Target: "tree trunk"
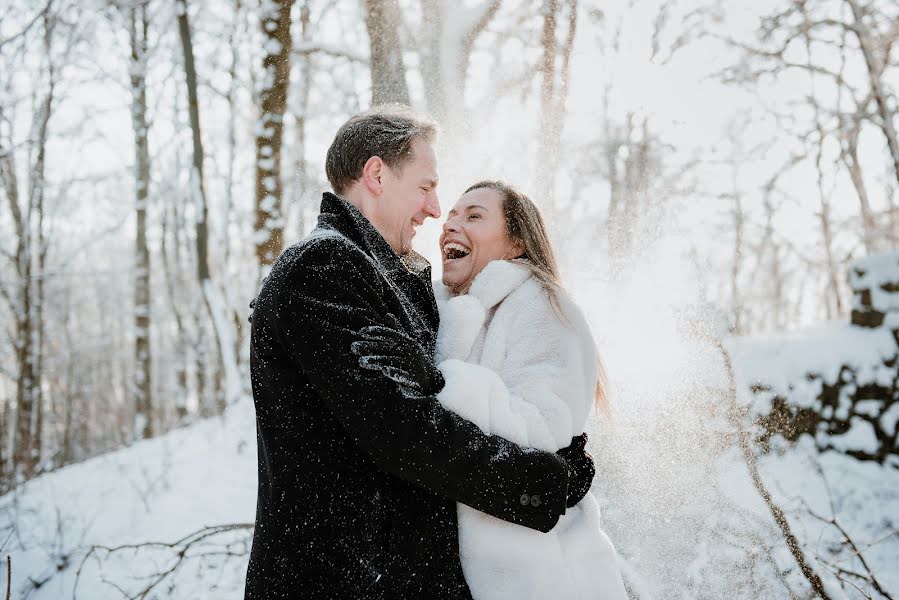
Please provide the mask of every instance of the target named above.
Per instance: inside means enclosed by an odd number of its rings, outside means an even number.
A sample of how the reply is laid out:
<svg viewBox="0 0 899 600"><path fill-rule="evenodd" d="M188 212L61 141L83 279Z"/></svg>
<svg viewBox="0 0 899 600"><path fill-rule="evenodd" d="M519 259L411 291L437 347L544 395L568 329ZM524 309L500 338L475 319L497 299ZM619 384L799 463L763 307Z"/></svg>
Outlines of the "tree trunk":
<svg viewBox="0 0 899 600"><path fill-rule="evenodd" d="M182 421L187 415L188 380L187 371L187 335L181 309L181 304L175 293L177 272L180 263L177 259L180 244L179 237L175 231L179 226L177 215L173 214L170 221L169 212L176 213L175 200L171 207L163 205L162 214L160 239L161 243L160 254L162 260L163 274L168 303L172 310L176 325L174 342L175 372L174 408L178 422ZM170 249L168 242L171 227L174 249ZM173 253L175 258L173 262L169 255Z"/></svg>
<svg viewBox="0 0 899 600"><path fill-rule="evenodd" d="M230 227L232 222L234 177L237 148L237 110L238 70L240 51L238 35L242 12L241 0L234 0L234 22L230 33L229 44L231 54L228 72L229 78L229 84L226 99L228 106L227 136L228 144L228 154L225 187L225 204L222 217L223 230L221 235L222 245L222 264L226 266L230 264L230 252L231 240Z"/></svg>
<svg viewBox="0 0 899 600"><path fill-rule="evenodd" d="M272 265L283 249L283 233L284 221L282 209L281 152L283 128L283 117L286 106L290 69L291 38L290 25L290 14L293 0L273 0L265 4L268 10L262 10L261 26L265 40L265 56L263 62L265 73L261 95L261 114L256 131L256 219L254 229L256 252L260 267L264 270Z"/></svg>
<svg viewBox="0 0 899 600"><path fill-rule="evenodd" d="M196 236L197 278L205 307L214 333L218 355L218 364L224 373L225 379L225 387L228 398L226 403L235 402L242 389L233 343L233 331L227 318L224 300L220 291L212 282L209 268L208 253L207 205L205 196L203 167L204 157L202 143L197 87L197 81L188 16L188 8L185 0L180 0L182 9L178 13L179 30L184 57L186 83L193 144L193 166L191 174L191 195L196 211ZM199 368L198 377L206 377ZM289 18L289 5L286 17ZM198 324L202 332L202 324Z"/></svg>
<svg viewBox="0 0 899 600"><path fill-rule="evenodd" d="M831 230L830 213L830 201L824 188L823 149L826 135L820 116L820 110L815 88L815 74L811 62L811 38L807 30L804 35L805 39L806 57L808 62L811 90L808 98L814 117L814 123L817 134L817 139L815 147L815 166L817 173L816 181L821 209L818 214L820 223L829 283L828 287L834 301L836 315L844 314L839 286L838 267L833 255L833 235ZM831 303L825 298L826 319L830 319L835 316L831 310Z"/></svg>
<svg viewBox="0 0 899 600"><path fill-rule="evenodd" d="M743 240L744 218L741 195L736 186L736 175L733 176L733 196L734 204L733 208L734 240L734 251L731 269L731 300L734 319L734 335L741 335L743 326L742 319L743 311L739 280L743 259Z"/></svg>
<svg viewBox="0 0 899 600"><path fill-rule="evenodd" d="M197 277L200 282L208 280L210 276L208 256L208 210L205 197L203 165L204 161L198 103L197 81L188 16L189 9L185 0L177 0L181 5L178 16L179 30L184 56L185 73L188 95L188 109L192 135L193 158L190 179L190 198L196 212L195 246L197 259Z"/></svg>
<svg viewBox="0 0 899 600"><path fill-rule="evenodd" d="M480 0L473 4L463 4L450 0L421 0L422 28L420 39L424 42L419 48L419 65L428 112L440 125L442 129L437 145L438 153L441 157L441 177L448 181L460 176L464 173L465 144L469 141L470 118L465 101L468 68L472 49L476 40L495 16L501 4L501 0Z"/></svg>
<svg viewBox="0 0 899 600"><path fill-rule="evenodd" d="M556 88L556 21L560 11L559 0L543 0L542 5L543 24L541 45L542 49L541 72L541 96L538 138L538 154L536 158L536 180L537 202L547 209L551 222L555 216L552 179L557 161L559 134L556 128L558 105L555 92Z"/></svg>
<svg viewBox="0 0 899 600"><path fill-rule="evenodd" d="M36 279L34 292L32 328L34 357L31 425L33 440L33 454L36 465L40 462L42 454L44 409L43 386L44 331L45 267L49 241L45 237L44 224L46 191L45 182L46 149L48 134L48 127L54 100L56 71L51 53L51 47L53 20L45 13L44 20L44 48L47 59L48 89L40 114L40 125L38 129L37 144L38 149L32 174L32 201L35 207L35 241Z"/></svg>
<svg viewBox="0 0 899 600"><path fill-rule="evenodd" d="M848 171L859 200L863 231L863 240L867 254L873 253L876 249L876 243L874 237L876 233L877 227L869 200L857 153L858 127L847 133L841 154L841 159Z"/></svg>
<svg viewBox="0 0 899 600"><path fill-rule="evenodd" d="M368 33L370 50L370 64L372 95L372 106L394 102L409 104L409 95L406 80L402 46L399 37L400 14L397 0L365 0L366 16L366 25Z"/></svg>
<svg viewBox="0 0 899 600"><path fill-rule="evenodd" d="M148 438L153 436L153 416L150 332L151 319L150 272L150 255L147 243L147 210L150 180L150 160L148 138L146 80L148 32L146 13L146 3L142 2L129 8L129 30L131 50L130 82L132 97L132 122L135 145L135 205L136 217L134 303L133 311L135 336L134 341L135 370L132 388L135 416L133 434L135 439Z"/></svg>
<svg viewBox="0 0 899 600"><path fill-rule="evenodd" d="M301 236L305 233L306 213L306 205L311 196L310 181L306 157L307 149L306 129L309 106L309 100L312 84L312 55L309 51L300 56L300 65L299 100L297 104L296 125L296 141L295 160L296 182L298 190L297 196L301 202L298 208L298 232ZM312 41L310 0L304 0L300 6L301 43L305 46Z"/></svg>
<svg viewBox="0 0 899 600"><path fill-rule="evenodd" d="M863 12L856 0L846 0L852 11L854 19L854 30L867 68L871 92L877 105L881 123L880 127L886 139L892 162L897 183L899 183L899 143L893 121L893 117L889 105L886 91L881 80L882 68L878 65L868 38L868 29L863 21ZM885 58L889 61L889 55Z"/></svg>
<svg viewBox="0 0 899 600"><path fill-rule="evenodd" d="M7 457L7 446L11 437L10 421L9 419L10 415L9 400L4 391L0 397L0 494L3 494L11 488L11 478L9 477L11 470L10 460Z"/></svg>
<svg viewBox="0 0 899 600"><path fill-rule="evenodd" d="M17 474L27 480L33 475L40 460L42 423L43 419L41 362L43 313L42 308L43 280L43 265L45 257L43 225L46 146L49 122L53 106L55 80L52 65L48 70L48 90L35 117L34 161L29 170L29 190L26 210L23 214L19 207L20 200L15 179L11 151L5 158L4 178L17 236L15 260L19 286L20 313L16 318L16 355L18 364L16 430L13 460ZM49 62L53 62L49 52L52 29L51 17L44 14L44 47Z"/></svg>
<svg viewBox="0 0 899 600"><path fill-rule="evenodd" d="M536 158L536 180L537 200L546 210L551 220L555 220L557 209L554 193L555 179L560 160L561 139L569 81L569 63L575 37L577 21L577 0L570 0L566 3L568 7L567 30L564 43L561 48L560 67L556 67L558 51L556 37L557 21L562 15L560 0L544 0L543 7L542 62L541 103L538 142L538 154Z"/></svg>

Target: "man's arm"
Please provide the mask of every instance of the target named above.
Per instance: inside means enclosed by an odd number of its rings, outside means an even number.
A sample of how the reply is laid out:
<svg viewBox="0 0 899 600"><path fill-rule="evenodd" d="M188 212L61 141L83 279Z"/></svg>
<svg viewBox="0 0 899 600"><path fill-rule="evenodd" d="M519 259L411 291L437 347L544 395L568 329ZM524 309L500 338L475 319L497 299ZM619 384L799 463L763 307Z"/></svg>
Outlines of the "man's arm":
<svg viewBox="0 0 899 600"><path fill-rule="evenodd" d="M442 496L463 503L501 519L548 532L565 511L569 469L564 460L552 453L522 448L502 438L484 435L476 426L442 407L435 397L423 395L376 370L362 368L350 348L364 327L392 325L379 291L378 274L362 253L339 238L322 238L304 249L287 273L287 285L280 286L276 303L281 341L312 384L327 407L357 444L385 471Z"/></svg>

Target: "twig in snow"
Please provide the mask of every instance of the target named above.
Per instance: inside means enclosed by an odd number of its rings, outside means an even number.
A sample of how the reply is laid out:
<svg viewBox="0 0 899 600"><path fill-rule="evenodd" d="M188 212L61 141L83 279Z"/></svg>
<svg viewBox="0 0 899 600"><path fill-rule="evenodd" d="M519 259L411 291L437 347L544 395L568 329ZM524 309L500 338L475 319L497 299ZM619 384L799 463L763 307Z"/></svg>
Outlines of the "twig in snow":
<svg viewBox="0 0 899 600"><path fill-rule="evenodd" d="M818 514L803 500L805 511L814 518L837 529L842 537L842 542L850 547L852 551L851 557L857 557L867 573L866 575L861 574L841 568L834 564L830 565L838 570L840 574L852 575L870 583L879 594L888 600L894 600L892 596L885 590L878 580L862 554L861 550L835 516L828 518Z"/></svg>
<svg viewBox="0 0 899 600"><path fill-rule="evenodd" d="M107 557L114 553L125 550L138 551L145 548L170 548L175 554L175 561L166 569L154 573L149 576L150 582L142 589L132 595L114 582L103 578L104 582L114 587L130 600L144 600L155 588L178 570L185 560L199 556L215 555L234 556L242 556L242 553L230 551L230 544L226 546L226 550L217 549L199 554L189 555L190 549L200 542L216 535L237 530L252 530L255 525L251 523L232 524L204 527L174 542L147 542L136 544L128 544L112 547L93 544L83 558L76 572L75 582L73 590L73 598L77 598L77 588L84 565L92 556L101 564L99 553L104 551Z"/></svg>
<svg viewBox="0 0 899 600"><path fill-rule="evenodd" d="M742 425L741 412L737 404L737 393L736 380L730 355L720 339L711 339L722 355L727 373L729 389L728 394L728 400L731 406L730 417L738 432L739 445L754 486L764 501L780 529L788 548L799 566L801 571L810 584L815 593L824 600L830 600L818 573L809 564L799 543L792 531L789 523L782 509L776 504L761 477L757 463L757 459L751 447L750 434Z"/></svg>

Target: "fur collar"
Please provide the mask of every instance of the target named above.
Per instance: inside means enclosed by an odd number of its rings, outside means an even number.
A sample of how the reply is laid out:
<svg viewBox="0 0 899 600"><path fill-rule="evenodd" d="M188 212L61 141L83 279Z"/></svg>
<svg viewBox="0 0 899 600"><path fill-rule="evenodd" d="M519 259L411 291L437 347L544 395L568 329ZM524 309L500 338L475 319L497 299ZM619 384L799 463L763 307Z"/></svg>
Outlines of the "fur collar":
<svg viewBox="0 0 899 600"><path fill-rule="evenodd" d="M525 282L533 276L530 268L524 260L494 260L487 264L476 277L469 290L468 295L476 299L488 310L494 307ZM444 303L454 297L448 288L437 280L434 284L434 292L438 303Z"/></svg>
<svg viewBox="0 0 899 600"><path fill-rule="evenodd" d="M511 261L505 260L494 260L487 264L484 268L476 277L468 293L479 300L485 309L489 310L498 304L526 281L533 276L530 267L522 260Z"/></svg>

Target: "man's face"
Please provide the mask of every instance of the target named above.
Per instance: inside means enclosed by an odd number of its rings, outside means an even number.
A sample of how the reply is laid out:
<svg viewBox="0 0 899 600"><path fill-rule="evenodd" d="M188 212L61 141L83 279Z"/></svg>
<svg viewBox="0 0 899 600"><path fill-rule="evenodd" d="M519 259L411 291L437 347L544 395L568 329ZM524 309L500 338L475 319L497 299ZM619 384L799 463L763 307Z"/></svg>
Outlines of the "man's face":
<svg viewBox="0 0 899 600"><path fill-rule="evenodd" d="M373 223L396 253L400 255L406 254L411 248L411 241L415 234L415 230L427 217L437 218L441 215L436 190L438 180L436 155L431 145L422 139L415 139L412 144L413 158L404 165L399 174L385 165L381 177L382 190L375 214L372 219Z"/></svg>

